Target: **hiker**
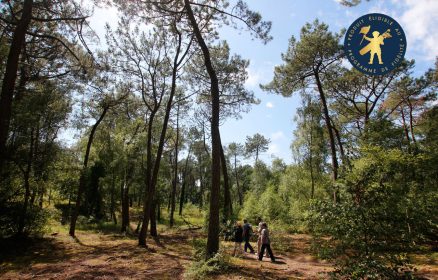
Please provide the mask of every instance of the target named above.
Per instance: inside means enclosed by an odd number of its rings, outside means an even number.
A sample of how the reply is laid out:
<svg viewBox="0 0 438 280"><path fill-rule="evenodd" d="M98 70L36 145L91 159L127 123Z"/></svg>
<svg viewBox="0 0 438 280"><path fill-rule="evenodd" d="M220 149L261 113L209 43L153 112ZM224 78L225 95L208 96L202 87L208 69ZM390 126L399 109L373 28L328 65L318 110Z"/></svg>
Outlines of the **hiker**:
<svg viewBox="0 0 438 280"><path fill-rule="evenodd" d="M246 253L248 248L249 249L251 254L253 254L255 253L253 248L249 242L250 238L252 234L252 227L245 218L243 221L244 222L243 229L243 238L245 242L244 246L244 250Z"/></svg>
<svg viewBox="0 0 438 280"><path fill-rule="evenodd" d="M257 254L259 254L261 249L261 237L262 225L263 223L261 217L258 217L257 220L258 224L257 231L258 235L257 244Z"/></svg>
<svg viewBox="0 0 438 280"><path fill-rule="evenodd" d="M258 226L257 230L258 234L257 245L257 254L259 254L261 250L262 241L261 240L261 235L263 228L263 226L262 226L264 222L262 221L261 217L258 217L257 220L258 222ZM267 250L265 257L269 257L268 252Z"/></svg>
<svg viewBox="0 0 438 280"><path fill-rule="evenodd" d="M269 231L268 230L267 225L266 223L262 223L261 240L262 245L261 246L261 250L258 255L259 261L262 261L264 252L266 248L268 252L272 262L275 262L275 258L272 252L270 245Z"/></svg>
<svg viewBox="0 0 438 280"><path fill-rule="evenodd" d="M233 256L236 256L236 251L238 250L239 255L242 255L243 251L242 250L243 232L243 229L240 223L238 222L236 222L234 229L234 238L235 244L234 249Z"/></svg>

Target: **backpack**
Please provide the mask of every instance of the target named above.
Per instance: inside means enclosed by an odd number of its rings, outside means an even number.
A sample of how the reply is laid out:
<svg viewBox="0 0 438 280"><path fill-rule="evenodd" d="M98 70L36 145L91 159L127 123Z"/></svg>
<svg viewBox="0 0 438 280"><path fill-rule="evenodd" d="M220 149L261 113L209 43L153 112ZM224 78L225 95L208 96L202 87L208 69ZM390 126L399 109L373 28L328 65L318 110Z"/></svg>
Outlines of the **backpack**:
<svg viewBox="0 0 438 280"><path fill-rule="evenodd" d="M251 225L249 224L248 223L247 234L250 238L253 234L253 230Z"/></svg>

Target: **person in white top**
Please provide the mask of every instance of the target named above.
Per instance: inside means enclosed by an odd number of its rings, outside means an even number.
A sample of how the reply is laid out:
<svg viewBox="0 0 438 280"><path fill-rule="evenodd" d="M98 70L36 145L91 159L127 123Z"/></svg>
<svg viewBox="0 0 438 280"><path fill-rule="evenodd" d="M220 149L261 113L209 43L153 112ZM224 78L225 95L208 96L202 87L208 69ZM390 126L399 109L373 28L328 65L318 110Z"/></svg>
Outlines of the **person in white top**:
<svg viewBox="0 0 438 280"><path fill-rule="evenodd" d="M262 226L264 222L262 221L261 217L258 217L257 219L258 223L257 232L258 232L257 247L257 254L258 256L261 250L262 242L261 240L263 227L264 226ZM269 257L268 252L267 250L265 257Z"/></svg>
<svg viewBox="0 0 438 280"><path fill-rule="evenodd" d="M262 223L261 229L262 227L261 234L261 241L262 245L261 246L261 250L258 257L260 262L261 260L262 262L264 252L266 248L268 252L272 262L275 262L275 258L272 252L270 245L269 231L266 223Z"/></svg>

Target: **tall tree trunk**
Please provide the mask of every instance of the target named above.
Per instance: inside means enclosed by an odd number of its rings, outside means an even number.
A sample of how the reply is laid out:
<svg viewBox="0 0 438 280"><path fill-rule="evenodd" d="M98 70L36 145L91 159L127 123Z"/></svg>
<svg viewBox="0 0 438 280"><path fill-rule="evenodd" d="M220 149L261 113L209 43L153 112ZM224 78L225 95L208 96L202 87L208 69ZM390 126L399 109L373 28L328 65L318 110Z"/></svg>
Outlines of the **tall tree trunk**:
<svg viewBox="0 0 438 280"><path fill-rule="evenodd" d="M151 225L150 230L150 234L152 237L156 237L158 235L157 232L157 226L156 222L157 214L156 207L157 209L157 201L156 197L153 201L153 202L150 213L150 221Z"/></svg>
<svg viewBox="0 0 438 280"><path fill-rule="evenodd" d="M161 221L161 201L159 198L157 201L156 212L157 210L157 221Z"/></svg>
<svg viewBox="0 0 438 280"><path fill-rule="evenodd" d="M309 163L311 179L311 199L315 198L314 197L315 181L313 169L313 113L311 117L310 134L309 153Z"/></svg>
<svg viewBox="0 0 438 280"><path fill-rule="evenodd" d="M30 192L30 182L29 182L32 164L34 152L34 130L32 127L31 131L31 135L29 152L29 156L27 162L26 170L24 172L25 197L23 206L21 214L20 214L18 231L18 235L22 235L24 231L24 228L26 223L27 209L29 204Z"/></svg>
<svg viewBox="0 0 438 280"><path fill-rule="evenodd" d="M407 142L409 143L407 144L410 144L410 140L408 128L406 121L405 116L403 109L401 109L400 112L401 112L403 128Z"/></svg>
<svg viewBox="0 0 438 280"><path fill-rule="evenodd" d="M234 172L235 174L236 184L239 200L239 205L242 206L243 204L243 195L240 186L237 170L237 156L238 155L234 154Z"/></svg>
<svg viewBox="0 0 438 280"><path fill-rule="evenodd" d="M345 154L344 148L341 137L339 131L334 124L332 120L332 128L335 134L336 139L339 147L339 150L342 161L343 164L348 166L349 167L350 167L349 160Z"/></svg>
<svg viewBox="0 0 438 280"><path fill-rule="evenodd" d="M187 181L188 163L191 151L192 146L190 144L189 148L188 153L186 160L184 169L183 174L181 190L180 196L179 213L180 217L182 214L183 207L185 200L185 190L187 183Z"/></svg>
<svg viewBox="0 0 438 280"><path fill-rule="evenodd" d="M211 81L211 104L212 108L211 125L212 149L212 161L211 170L212 174L211 179L210 206L208 232L206 257L209 258L215 255L219 248L219 217L220 177L220 152L221 146L219 126L219 114L220 110L219 89L219 85L217 75L212 64L210 53L208 47L203 38L197 22L194 16L189 0L184 0L184 6L198 43L202 51L204 58L204 62Z"/></svg>
<svg viewBox="0 0 438 280"><path fill-rule="evenodd" d="M152 111L148 121L147 142L146 153L147 153L146 157L145 188L144 192L143 211L143 216L141 228L139 234L139 246L146 246L146 239L151 210L152 206L152 202L153 196L151 183L152 171L152 143L153 123L155 116L156 111Z"/></svg>
<svg viewBox="0 0 438 280"><path fill-rule="evenodd" d="M18 23L13 33L4 75L3 80L0 99L0 175L3 171L3 167L6 156L6 143L9 131L10 122L12 111L12 107L13 97L17 75L19 58L23 48L26 32L30 23L32 14L33 0L24 0L21 18Z"/></svg>
<svg viewBox="0 0 438 280"><path fill-rule="evenodd" d="M230 189L229 183L229 179L227 169L226 160L223 147L221 143L221 150L220 148L221 156L221 165L223 174L224 186L224 219L228 220L231 217L232 213L232 205Z"/></svg>
<svg viewBox="0 0 438 280"><path fill-rule="evenodd" d="M329 135L330 145L332 164L332 179L334 183L337 180L338 176L338 163L337 156L336 152L335 139L332 127L327 104L324 91L323 90L322 85L319 74L317 70L315 70L314 73L321 101L323 108L324 117L327 129L327 131ZM333 197L334 203L336 203L337 197L337 193L335 189L333 192Z"/></svg>
<svg viewBox="0 0 438 280"><path fill-rule="evenodd" d="M129 222L130 224L129 217L129 189L130 181L133 170L134 167L130 164L129 159L128 162L128 166L125 170L124 178L121 190L122 215L122 221L121 232L126 232L129 227Z"/></svg>
<svg viewBox="0 0 438 280"><path fill-rule="evenodd" d="M112 182L110 200L110 212L111 218L112 218L115 225L117 225L117 218L115 212L115 195L116 190L115 181L115 174L114 170L113 170ZM121 185L123 185L123 181L122 180Z"/></svg>
<svg viewBox="0 0 438 280"><path fill-rule="evenodd" d="M199 199L199 204L202 209L203 206L203 200L204 188L203 175L202 158L202 153L199 158L199 177L200 182Z"/></svg>
<svg viewBox="0 0 438 280"><path fill-rule="evenodd" d="M139 238L139 246L146 246L146 239L148 223L151 210L155 194L155 188L158 176L160 164L165 142L165 138L169 119L173 103L173 98L175 94L176 90L176 84L178 68L182 61L185 55L180 59L179 55L181 51L182 37L181 33L177 29L175 23L175 31L178 37L178 45L175 54L172 71L172 77L171 88L169 98L166 105L166 109L160 136L156 157L154 163L153 170L149 170L149 172L146 177L147 183L147 194L145 197L145 201L143 209L144 210L143 215L144 215L142 227L140 231ZM150 164L147 169L152 167L152 162L150 159L148 162ZM152 134L152 127L150 127L150 131L147 132ZM151 149L147 152L151 153ZM147 157L150 157L149 153Z"/></svg>
<svg viewBox="0 0 438 280"><path fill-rule="evenodd" d="M414 121L413 114L413 107L409 99L408 98L409 113L409 117L410 131L412 140L415 145L416 141L416 140L414 132L414 126L413 119Z"/></svg>
<svg viewBox="0 0 438 280"><path fill-rule="evenodd" d="M70 236L75 237L75 232L76 222L79 214L80 208L81 197L85 190L85 185L86 173L88 164L89 156L93 140L95 133L99 125L105 116L109 108L110 107L104 107L102 112L99 118L93 126L88 139L85 156L84 155L83 167L81 171L77 195L75 208L72 214L69 232Z"/></svg>
<svg viewBox="0 0 438 280"><path fill-rule="evenodd" d="M177 105L176 124L176 131L175 150L174 165L173 174L172 189L171 193L170 206L170 214L169 223L170 227L173 227L174 223L174 216L176 200L176 194L178 178L178 156L179 134L179 104Z"/></svg>

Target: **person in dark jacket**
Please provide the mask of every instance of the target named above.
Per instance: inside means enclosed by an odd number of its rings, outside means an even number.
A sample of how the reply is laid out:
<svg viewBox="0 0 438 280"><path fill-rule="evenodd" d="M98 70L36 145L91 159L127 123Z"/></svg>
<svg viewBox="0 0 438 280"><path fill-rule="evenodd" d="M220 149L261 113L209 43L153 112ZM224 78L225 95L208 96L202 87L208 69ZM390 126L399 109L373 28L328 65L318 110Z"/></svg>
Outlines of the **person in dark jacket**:
<svg viewBox="0 0 438 280"><path fill-rule="evenodd" d="M248 223L246 219L244 219L243 222L244 222L243 229L243 239L245 242L244 246L244 250L246 253L248 248L252 254L254 254L254 250L249 241L252 234L252 228L250 224Z"/></svg>
<svg viewBox="0 0 438 280"><path fill-rule="evenodd" d="M236 222L234 230L234 238L235 244L234 249L233 256L236 256L236 251L238 251L238 255L242 255L243 251L242 250L243 232L243 229L240 223L238 222Z"/></svg>
<svg viewBox="0 0 438 280"><path fill-rule="evenodd" d="M267 225L264 221L262 224L261 237L261 250L259 253L259 260L260 262L263 258L263 255L265 251L266 248L268 252L272 262L275 262L275 258L272 252L270 245L269 231L268 230Z"/></svg>

